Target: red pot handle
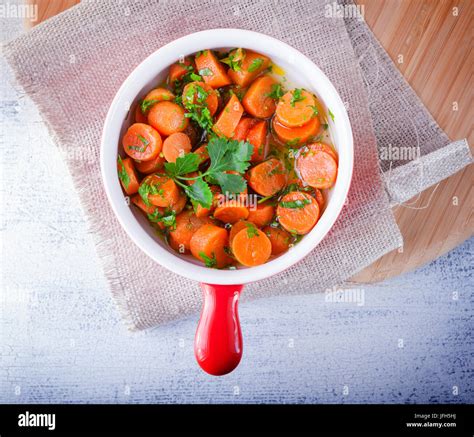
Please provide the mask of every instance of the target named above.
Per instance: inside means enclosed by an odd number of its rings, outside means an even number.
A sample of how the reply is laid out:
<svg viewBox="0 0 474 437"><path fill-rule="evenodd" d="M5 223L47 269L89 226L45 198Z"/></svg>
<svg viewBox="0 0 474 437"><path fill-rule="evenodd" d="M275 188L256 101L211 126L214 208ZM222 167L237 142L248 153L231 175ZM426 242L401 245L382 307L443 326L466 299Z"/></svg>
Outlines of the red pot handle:
<svg viewBox="0 0 474 437"><path fill-rule="evenodd" d="M243 347L241 329L238 314L238 302L244 285L215 285L200 283L203 291L203 306L201 316L195 336L194 349L197 362L204 371L212 375L220 376L229 373L235 369L241 360Z"/></svg>

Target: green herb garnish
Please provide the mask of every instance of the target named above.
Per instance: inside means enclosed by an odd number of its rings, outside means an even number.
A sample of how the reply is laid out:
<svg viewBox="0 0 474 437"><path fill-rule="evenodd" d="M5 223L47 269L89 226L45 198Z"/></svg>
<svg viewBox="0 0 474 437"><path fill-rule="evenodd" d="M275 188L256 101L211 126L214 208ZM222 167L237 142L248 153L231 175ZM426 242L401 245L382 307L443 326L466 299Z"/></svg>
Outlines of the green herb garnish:
<svg viewBox="0 0 474 437"><path fill-rule="evenodd" d="M117 159L118 163L118 174L119 178L125 187L127 190L130 182L130 178L124 167L122 159L119 155Z"/></svg>
<svg viewBox="0 0 474 437"><path fill-rule="evenodd" d="M335 117L331 110L328 108L328 111L329 115L333 121L334 123Z"/></svg>
<svg viewBox="0 0 474 437"><path fill-rule="evenodd" d="M161 214L158 208L152 213L148 213L147 216L149 220L153 223L161 223L167 228L172 230L176 229L176 213L173 211L165 211L165 213Z"/></svg>
<svg viewBox="0 0 474 437"><path fill-rule="evenodd" d="M203 260L205 264L205 266L209 268L213 268L217 267L217 260L214 252L212 252L212 257L208 257L203 251L199 252L199 258L200 256Z"/></svg>
<svg viewBox="0 0 474 437"><path fill-rule="evenodd" d="M308 105L313 111L313 116L315 116L319 115L319 111L317 106L315 105Z"/></svg>
<svg viewBox="0 0 474 437"><path fill-rule="evenodd" d="M212 76L213 74L213 72L208 68L204 68L198 71L199 75L204 76Z"/></svg>
<svg viewBox="0 0 474 437"><path fill-rule="evenodd" d="M238 194L243 192L246 187L246 182L241 175L246 171L250 164L249 161L253 152L253 147L250 143L241 141L229 140L217 137L213 137L208 141L207 149L210 160L210 165L204 173L194 177L188 177L187 174L198 170L201 161L199 155L195 153L190 153L178 158L175 163L165 163L165 170L168 176L184 189L185 192L191 200L198 203L205 208L210 208L212 203L213 195L208 183L216 184L220 186L223 194ZM182 182L188 180L195 180L194 184L189 186ZM234 171L240 174L227 173L229 171Z"/></svg>
<svg viewBox="0 0 474 437"><path fill-rule="evenodd" d="M189 86L183 98L183 104L187 111L184 116L190 118L193 120L202 128L207 131L212 128L213 122L211 114L207 105L206 100L209 95L200 85L194 83Z"/></svg>
<svg viewBox="0 0 474 437"><path fill-rule="evenodd" d="M159 102L159 100L155 99L151 99L149 100L143 100L140 104L140 109L142 113L143 114L145 115L153 105Z"/></svg>
<svg viewBox="0 0 474 437"><path fill-rule="evenodd" d="M221 59L220 62L221 62L228 65L232 71L240 71L241 69L241 63L245 56L245 52L243 49L239 48L229 54L228 57Z"/></svg>
<svg viewBox="0 0 474 437"><path fill-rule="evenodd" d="M247 236L250 238L252 238L256 236L259 236L258 230L257 229L253 223L246 223L247 231Z"/></svg>
<svg viewBox="0 0 474 437"><path fill-rule="evenodd" d="M162 196L164 194L163 189L159 189L159 184L149 184L146 182L142 182L138 190L138 192L140 195L143 201L147 206L151 206L151 204L148 199L149 194L150 195L160 195Z"/></svg>
<svg viewBox="0 0 474 437"><path fill-rule="evenodd" d="M273 99L278 100L284 95L284 92L282 87L281 84L273 84L272 87L271 92L267 94L267 96Z"/></svg>
<svg viewBox="0 0 474 437"><path fill-rule="evenodd" d="M249 72L254 72L258 70L262 65L263 63L263 59L259 58L255 58L251 63L247 70Z"/></svg>
<svg viewBox="0 0 474 437"><path fill-rule="evenodd" d="M306 99L306 97L302 95L302 93L303 89L297 89L294 89L292 93L292 97L290 101L290 104L293 108L297 102L302 101Z"/></svg>
<svg viewBox="0 0 474 437"><path fill-rule="evenodd" d="M280 202L281 207L289 209L301 209L305 207L305 205L311 204L311 200L307 199L302 200L298 199L294 201L289 201L285 202L285 201Z"/></svg>

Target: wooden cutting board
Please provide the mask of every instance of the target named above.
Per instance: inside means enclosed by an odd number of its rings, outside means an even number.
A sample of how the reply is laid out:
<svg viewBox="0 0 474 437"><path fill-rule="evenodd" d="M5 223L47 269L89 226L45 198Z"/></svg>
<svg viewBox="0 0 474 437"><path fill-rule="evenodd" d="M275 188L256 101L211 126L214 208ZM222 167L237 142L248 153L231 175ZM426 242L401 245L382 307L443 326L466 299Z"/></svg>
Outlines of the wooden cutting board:
<svg viewBox="0 0 474 437"><path fill-rule="evenodd" d="M473 4L470 0L357 0L363 7L365 20L392 59L398 61L399 55L403 55L403 62L396 65L440 125L452 140L467 138L473 145L472 121L474 117L474 111L471 101L473 56L472 58L470 23L472 22ZM404 247L387 254L352 278L353 282L366 283L381 281L419 267L437 258L472 236L474 225L473 211L474 199L473 185L474 179L474 166L472 165L428 189L404 204L394 207L394 214L404 239ZM77 4L80 0L27 0L31 4L38 5L38 18L36 22L28 21L25 26L30 27Z"/></svg>

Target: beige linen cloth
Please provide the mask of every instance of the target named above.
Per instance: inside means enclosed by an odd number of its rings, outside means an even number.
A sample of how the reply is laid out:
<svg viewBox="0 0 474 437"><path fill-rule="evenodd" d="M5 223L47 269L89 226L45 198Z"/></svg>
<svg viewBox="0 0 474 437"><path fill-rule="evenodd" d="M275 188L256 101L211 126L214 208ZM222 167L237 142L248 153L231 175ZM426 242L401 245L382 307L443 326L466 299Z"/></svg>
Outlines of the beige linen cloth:
<svg viewBox="0 0 474 437"><path fill-rule="evenodd" d="M4 53L19 83L38 106L57 144L65 153L69 169L82 202L111 291L130 329L144 329L191 314L200 308L200 290L196 283L173 274L151 260L136 247L121 228L109 206L102 185L99 166L100 137L105 116L116 91L127 76L143 59L163 45L179 37L200 30L228 27L254 30L276 37L301 51L315 62L329 77L346 103L354 134L355 162L353 182L347 203L331 232L306 258L282 274L247 286L243 294L244 299L286 294L316 293L338 284L402 243L402 239L390 209L390 201L401 202L464 167L472 159L465 140L451 143L398 72L360 17L342 19L329 11L335 11L333 2L307 0L263 1L250 0L88 1L82 0L81 4L43 23L4 46ZM408 161L379 159L380 151L388 145L418 147L420 158Z"/></svg>

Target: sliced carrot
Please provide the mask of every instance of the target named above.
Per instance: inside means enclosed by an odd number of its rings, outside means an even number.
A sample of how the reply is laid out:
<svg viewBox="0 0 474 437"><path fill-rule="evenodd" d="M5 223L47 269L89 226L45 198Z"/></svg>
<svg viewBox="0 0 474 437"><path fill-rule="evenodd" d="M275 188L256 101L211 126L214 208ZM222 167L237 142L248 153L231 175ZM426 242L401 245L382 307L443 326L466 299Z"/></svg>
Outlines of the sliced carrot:
<svg viewBox="0 0 474 437"><path fill-rule="evenodd" d="M269 224L272 220L275 213L275 209L274 206L267 202L257 204L256 208L249 208L249 214L247 218L248 221L253 223L259 228L263 227Z"/></svg>
<svg viewBox="0 0 474 437"><path fill-rule="evenodd" d="M279 228L275 228L271 226L268 226L263 229L263 231L269 239L271 243L272 249L272 255L276 256L282 254L288 250L292 240L291 234L284 230Z"/></svg>
<svg viewBox="0 0 474 437"><path fill-rule="evenodd" d="M175 162L178 157L183 157L185 154L190 152L192 147L191 142L188 136L181 132L176 132L167 137L164 141L162 151L165 159L169 162Z"/></svg>
<svg viewBox="0 0 474 437"><path fill-rule="evenodd" d="M325 202L324 197L321 191L317 188L315 188L314 191L314 196L319 206L321 212Z"/></svg>
<svg viewBox="0 0 474 437"><path fill-rule="evenodd" d="M149 125L141 123L135 123L130 126L127 131L122 140L122 143L125 153L135 160L144 161L152 160L161 152L162 146L162 140L159 132Z"/></svg>
<svg viewBox="0 0 474 437"><path fill-rule="evenodd" d="M315 112L316 104L316 98L310 93L301 89L296 89L286 93L280 100L276 108L276 116L281 123L288 127L296 127L304 125L316 116L317 112Z"/></svg>
<svg viewBox="0 0 474 437"><path fill-rule="evenodd" d="M269 96L272 91L274 85L278 83L272 76L264 75L255 80L251 85L241 101L247 113L258 118L268 118L272 116L276 108L275 100Z"/></svg>
<svg viewBox="0 0 474 437"><path fill-rule="evenodd" d="M313 151L319 150L327 153L331 155L337 163L338 161L338 156L334 148L329 145L324 143L319 142L317 143L307 144L308 149L312 150Z"/></svg>
<svg viewBox="0 0 474 437"><path fill-rule="evenodd" d="M313 197L306 193L297 191L293 191L283 196L277 208L277 214L278 220L282 227L291 233L302 235L307 234L312 229L319 219L320 210L317 202Z"/></svg>
<svg viewBox="0 0 474 437"><path fill-rule="evenodd" d="M272 126L273 130L277 136L282 142L289 143L292 145L296 145L305 143L312 137L317 134L320 127L320 122L318 117L311 118L309 122L304 125L299 127L289 128L284 125L279 121L277 117L274 117L272 121Z"/></svg>
<svg viewBox="0 0 474 437"><path fill-rule="evenodd" d="M206 83L215 89L223 87L231 84L231 81L226 72L225 66L221 63L218 60L211 50L206 50L199 53L195 56L195 61L198 73Z"/></svg>
<svg viewBox="0 0 474 437"><path fill-rule="evenodd" d="M263 231L259 230L252 224L251 226L246 226L246 228L239 231L234 237L232 241L231 248L234 256L242 265L251 267L263 264L268 260L271 254L272 247L269 239Z"/></svg>
<svg viewBox="0 0 474 437"><path fill-rule="evenodd" d="M246 87L270 65L270 59L266 56L249 50L245 50L245 54L241 62L239 71L235 71L231 69L228 70L228 75L232 81L234 83L242 87Z"/></svg>
<svg viewBox="0 0 474 437"><path fill-rule="evenodd" d="M233 94L222 111L214 125L213 130L217 135L232 138L235 132L235 130L242 116L244 110L240 102L235 94Z"/></svg>
<svg viewBox="0 0 474 437"><path fill-rule="evenodd" d="M239 141L243 141L247 139L247 135L250 129L256 122L256 120L252 118L246 117L242 117L239 122L236 128L235 129L232 139Z"/></svg>
<svg viewBox="0 0 474 437"><path fill-rule="evenodd" d="M134 114L134 119L135 123L148 123L147 116L142 113L140 104L138 104L135 109Z"/></svg>
<svg viewBox="0 0 474 437"><path fill-rule="evenodd" d="M226 249L228 246L228 233L224 228L216 226L212 224L204 224L192 235L190 242L190 250L194 257L206 263L206 266L221 268L226 266L232 263L232 258L227 254Z"/></svg>
<svg viewBox="0 0 474 437"><path fill-rule="evenodd" d="M177 81L181 79L185 74L194 69L189 67L193 67L193 60L189 57L185 57L182 62L177 62L171 65L169 71L168 80L170 84L172 84Z"/></svg>
<svg viewBox="0 0 474 437"><path fill-rule="evenodd" d="M167 209L171 210L172 211L176 214L177 214L181 213L184 209L186 205L188 197L183 193L180 192L180 193L177 200L176 201L171 203L171 204Z"/></svg>
<svg viewBox="0 0 474 437"><path fill-rule="evenodd" d="M147 214L152 214L158 211L162 214L165 210L165 208L158 207L154 205L146 205L143 200L141 196L137 194L131 197L131 199L132 203L136 205L142 211Z"/></svg>
<svg viewBox="0 0 474 437"><path fill-rule="evenodd" d="M144 98L139 106L143 115L147 116L151 107L160 102L165 101L174 101L175 96L172 92L165 88L159 87L150 91Z"/></svg>
<svg viewBox="0 0 474 437"><path fill-rule="evenodd" d="M131 195L138 192L139 184L137 175L132 161L130 158L126 158L122 159L120 158L117 163L117 167L119 178L124 189L127 195Z"/></svg>
<svg viewBox="0 0 474 437"><path fill-rule="evenodd" d="M183 132L187 127L189 122L185 115L184 109L176 103L167 101L162 101L152 106L148 114L148 120L149 124L162 134L168 136L176 132Z"/></svg>
<svg viewBox="0 0 474 437"><path fill-rule="evenodd" d="M203 82L196 81L188 84L184 87L182 96L182 100L185 107L192 104L202 103L206 105L210 112L211 116L215 114L217 110L219 104L219 100L217 92L209 85Z"/></svg>
<svg viewBox="0 0 474 437"><path fill-rule="evenodd" d="M171 247L179 253L188 253L190 250L190 242L193 235L200 227L207 223L210 223L210 219L206 218L203 219L196 217L192 210L186 210L176 216L176 228L170 231L168 240Z"/></svg>
<svg viewBox="0 0 474 437"><path fill-rule="evenodd" d="M233 224L231 229L229 233L229 244L232 245L233 237L234 239L235 235L243 229L246 229L247 227L252 225L252 223L248 221L244 220L239 220L239 221Z"/></svg>
<svg viewBox="0 0 474 437"><path fill-rule="evenodd" d="M203 163L209 160L209 155L207 149L207 143L204 144L200 146L195 150L192 152L198 154L201 160L201 163Z"/></svg>
<svg viewBox="0 0 474 437"><path fill-rule="evenodd" d="M240 220L244 220L248 217L249 213L248 209L243 203L241 198L226 200L219 202L213 214L215 218L225 223L235 223Z"/></svg>
<svg viewBox="0 0 474 437"><path fill-rule="evenodd" d="M331 154L311 147L306 148L303 150L296 160L296 164L302 179L309 185L315 188L324 189L332 187L336 181L338 168L337 163Z"/></svg>
<svg viewBox="0 0 474 437"><path fill-rule="evenodd" d="M135 166L138 171L143 174L149 174L154 173L161 169L162 168L165 161L165 160L161 153L154 158L154 159L147 161L135 161Z"/></svg>
<svg viewBox="0 0 474 437"><path fill-rule="evenodd" d="M276 158L272 158L253 167L248 173L248 184L257 193L265 197L274 195L286 185L287 181L287 173L284 166L280 160Z"/></svg>
<svg viewBox="0 0 474 437"><path fill-rule="evenodd" d="M140 193L144 193L147 200L153 205L163 207L171 207L179 203L180 197L180 192L175 182L165 175L153 174L143 179L140 186Z"/></svg>
<svg viewBox="0 0 474 437"><path fill-rule="evenodd" d="M267 141L267 126L266 122L262 120L255 123L249 130L246 139L249 143L253 145L253 153L250 160L253 162L258 162L262 161L265 157L266 153Z"/></svg>

